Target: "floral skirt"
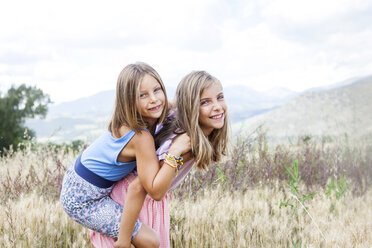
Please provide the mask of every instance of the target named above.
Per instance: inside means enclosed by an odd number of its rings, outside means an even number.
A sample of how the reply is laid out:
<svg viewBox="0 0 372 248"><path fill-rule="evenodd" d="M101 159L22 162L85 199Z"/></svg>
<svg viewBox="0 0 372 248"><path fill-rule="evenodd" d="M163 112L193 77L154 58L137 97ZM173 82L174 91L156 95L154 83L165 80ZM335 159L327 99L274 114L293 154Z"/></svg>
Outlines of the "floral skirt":
<svg viewBox="0 0 372 248"><path fill-rule="evenodd" d="M114 201L109 195L114 186L107 188L100 188L86 181L75 172L73 163L66 172L63 181L60 201L64 210L73 220L90 229L106 235L112 238L117 239L119 232L122 213L123 209L121 205ZM132 236L132 240L140 229L141 223L138 219L137 221Z"/></svg>

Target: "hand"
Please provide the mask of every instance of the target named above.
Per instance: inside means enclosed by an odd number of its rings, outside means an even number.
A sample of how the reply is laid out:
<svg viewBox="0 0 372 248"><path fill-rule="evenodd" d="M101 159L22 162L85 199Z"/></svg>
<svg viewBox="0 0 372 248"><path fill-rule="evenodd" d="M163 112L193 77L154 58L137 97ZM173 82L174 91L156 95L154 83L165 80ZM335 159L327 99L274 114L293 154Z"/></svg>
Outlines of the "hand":
<svg viewBox="0 0 372 248"><path fill-rule="evenodd" d="M191 142L190 137L186 134L188 133L183 133L185 134L179 135L173 139L171 146L169 150L169 153L173 155L179 156L188 152L191 150Z"/></svg>
<svg viewBox="0 0 372 248"><path fill-rule="evenodd" d="M114 244L114 248L131 248L131 243L127 244L124 244L126 243L119 241L121 240L117 240Z"/></svg>

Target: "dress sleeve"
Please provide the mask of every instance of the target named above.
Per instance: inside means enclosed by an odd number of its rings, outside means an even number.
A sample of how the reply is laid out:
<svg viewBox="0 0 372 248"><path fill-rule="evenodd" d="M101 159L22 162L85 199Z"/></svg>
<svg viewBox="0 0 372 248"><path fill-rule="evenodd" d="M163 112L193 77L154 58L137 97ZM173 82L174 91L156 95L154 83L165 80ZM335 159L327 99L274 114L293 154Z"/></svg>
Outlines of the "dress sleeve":
<svg viewBox="0 0 372 248"><path fill-rule="evenodd" d="M159 161L165 159L165 154L168 152L172 142L172 139L176 136L172 134L162 142L160 146L157 150L156 152Z"/></svg>

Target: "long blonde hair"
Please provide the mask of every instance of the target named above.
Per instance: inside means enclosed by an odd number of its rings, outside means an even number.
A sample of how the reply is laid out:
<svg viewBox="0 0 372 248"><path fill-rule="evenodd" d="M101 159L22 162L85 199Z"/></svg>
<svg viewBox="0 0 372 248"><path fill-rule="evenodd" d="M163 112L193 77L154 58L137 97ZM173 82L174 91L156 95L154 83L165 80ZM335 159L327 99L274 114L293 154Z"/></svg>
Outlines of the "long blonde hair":
<svg viewBox="0 0 372 248"><path fill-rule="evenodd" d="M189 134L191 141L191 153L194 158L196 168L204 169L214 162L220 162L222 155L226 155L227 149L229 126L228 114L225 112L224 125L221 129L214 129L210 135L205 136L199 124L199 119L200 97L204 90L215 84L221 84L219 80L208 73L204 71L193 71L184 77L179 84L176 91L176 98L175 96L177 111L176 122L176 126Z"/></svg>
<svg viewBox="0 0 372 248"><path fill-rule="evenodd" d="M135 131L138 131L147 127L147 123L143 119L140 113L139 100L140 83L146 74L150 75L158 81L165 95L165 102L163 111L158 121L158 123L162 122L166 115L166 111L168 107L168 103L165 88L160 76L152 67L145 63L141 62L127 65L120 73L118 77L116 89L116 95L114 111L111 120L107 129L116 137L120 137L119 129L123 124Z"/></svg>

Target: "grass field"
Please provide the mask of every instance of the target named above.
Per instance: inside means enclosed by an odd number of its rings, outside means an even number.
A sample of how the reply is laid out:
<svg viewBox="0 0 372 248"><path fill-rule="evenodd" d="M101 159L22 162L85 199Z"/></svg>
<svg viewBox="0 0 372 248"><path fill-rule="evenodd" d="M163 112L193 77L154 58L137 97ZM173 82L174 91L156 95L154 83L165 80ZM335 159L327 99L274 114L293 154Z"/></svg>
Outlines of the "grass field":
<svg viewBox="0 0 372 248"><path fill-rule="evenodd" d="M206 172L194 171L174 193L170 208L171 216L171 239L172 247L372 247L372 190L371 186L372 164L372 149L368 142L355 145L351 145L346 142L327 143L307 137L300 139L297 144L269 147L262 135L252 139L240 139L235 141L232 154L223 163L214 165ZM67 146L41 145L30 142L25 144L22 151L10 152L0 160L0 247L90 247L88 230L70 220L59 205L58 199L63 173L82 148L75 150Z"/></svg>

